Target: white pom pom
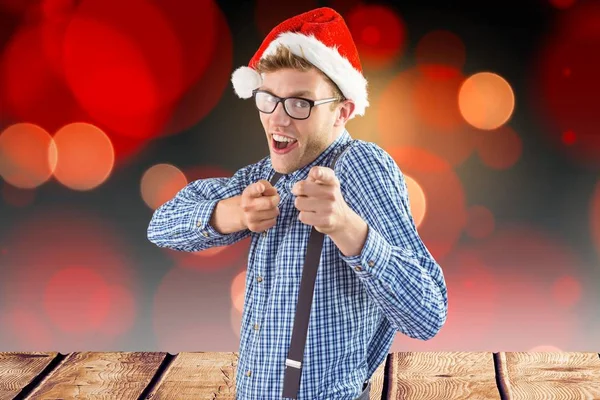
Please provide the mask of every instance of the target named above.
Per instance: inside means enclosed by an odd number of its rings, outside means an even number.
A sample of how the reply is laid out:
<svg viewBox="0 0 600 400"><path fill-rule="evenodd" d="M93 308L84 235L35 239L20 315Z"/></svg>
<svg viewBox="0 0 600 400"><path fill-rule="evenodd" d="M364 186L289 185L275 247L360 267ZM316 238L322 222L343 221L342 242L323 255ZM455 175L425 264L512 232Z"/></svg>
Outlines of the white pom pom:
<svg viewBox="0 0 600 400"><path fill-rule="evenodd" d="M252 91L257 88L262 84L262 79L259 73L255 70L251 68L246 66L242 66L233 72L231 80L232 81L234 90L239 97L244 99L252 97Z"/></svg>

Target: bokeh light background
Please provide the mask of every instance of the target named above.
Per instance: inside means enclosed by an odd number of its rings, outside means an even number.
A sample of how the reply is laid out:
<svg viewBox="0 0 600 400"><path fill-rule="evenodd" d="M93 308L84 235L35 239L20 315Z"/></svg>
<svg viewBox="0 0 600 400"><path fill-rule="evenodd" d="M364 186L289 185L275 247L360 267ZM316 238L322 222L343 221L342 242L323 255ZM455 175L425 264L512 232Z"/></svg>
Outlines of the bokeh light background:
<svg viewBox="0 0 600 400"><path fill-rule="evenodd" d="M390 152L407 178L412 209L421 237L443 268L449 292L449 320L436 337L426 343L398 334L391 350L527 351L531 350L598 351L600 345L600 151L600 1L532 0L520 2L413 1L391 2L331 1L256 2L143 0L0 0L0 350L57 351L97 350L238 351L249 241L196 253L185 253L156 247L145 238L152 211L192 180L230 175L269 154L255 106L236 97L228 80L234 68L247 63L270 28L288 16L319 6L333 6L344 15L356 41L369 82L371 105L366 115L348 123L353 137L374 142Z"/></svg>

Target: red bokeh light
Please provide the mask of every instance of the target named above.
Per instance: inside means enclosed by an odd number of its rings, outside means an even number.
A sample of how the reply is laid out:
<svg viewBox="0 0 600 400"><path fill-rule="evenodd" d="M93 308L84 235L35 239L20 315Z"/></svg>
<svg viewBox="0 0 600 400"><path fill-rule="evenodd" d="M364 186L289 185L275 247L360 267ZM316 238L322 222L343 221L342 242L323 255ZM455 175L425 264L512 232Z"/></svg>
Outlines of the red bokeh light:
<svg viewBox="0 0 600 400"><path fill-rule="evenodd" d="M197 123L216 107L224 92L229 86L233 62L233 39L225 16L222 11L213 5L210 9L202 11L210 15L214 15L214 29L216 38L212 39L213 47L211 51L196 46L204 40L197 40L198 37L204 37L199 32L189 33L183 36L186 53L192 53L210 61L206 69L202 72L198 66L184 77L188 88L172 107L170 117L162 133L166 135L180 132L191 127ZM197 24L197 14L190 14L194 19L193 24Z"/></svg>
<svg viewBox="0 0 600 400"><path fill-rule="evenodd" d="M406 28L404 23L396 12L392 9L383 5L367 5L359 4L346 13L345 19L353 37L364 68L383 68L398 60L403 51L406 44Z"/></svg>
<svg viewBox="0 0 600 400"><path fill-rule="evenodd" d="M43 306L45 311L53 323L62 331L72 333L89 333L104 324L109 311L110 301L107 284L97 272L89 268L75 267L67 267L56 272L50 279L45 288Z"/></svg>
<svg viewBox="0 0 600 400"><path fill-rule="evenodd" d="M600 54L597 50L600 46L600 30L597 23L600 18L600 2L584 2L559 14L553 36L549 36L536 59L538 63L532 72L532 82L531 103L538 111L539 117L545 125L543 132L549 134L553 143L557 146L571 159L579 164L596 169L600 166L600 134L597 128L600 124L600 115L597 110L597 94L600 90L600 80L598 74L600 70ZM577 140L573 141L568 137L565 142L564 132L574 132Z"/></svg>
<svg viewBox="0 0 600 400"><path fill-rule="evenodd" d="M566 308L572 307L574 305L581 299L581 284L572 276L563 276L557 279L554 284L552 289L553 291L553 297L556 303Z"/></svg>
<svg viewBox="0 0 600 400"><path fill-rule="evenodd" d="M47 347L62 351L105 349L116 339L114 332L125 333L138 316L130 314L131 307L114 303L121 298L113 296L112 285L119 285L130 290L133 298L137 297L137 283L126 257L127 251L118 233L107 221L71 208L33 209L25 219L9 229L10 234L1 241L8 251L3 255L4 275L0 290L0 302L5 310L26 309L50 333L51 345ZM19 336L26 329L24 325L12 324L6 326L6 337L13 338ZM111 330L101 329L103 323L113 323Z"/></svg>
<svg viewBox="0 0 600 400"><path fill-rule="evenodd" d="M0 324L4 327L0 332L0 339L3 344L10 343L10 351L25 351L27 352L38 351L46 352L54 348L55 344L55 336L49 327L47 322L43 316L28 309L15 304L15 306L4 309L0 315Z"/></svg>
<svg viewBox="0 0 600 400"><path fill-rule="evenodd" d="M150 138L157 135L167 115L159 115L156 111L165 103L173 100L182 90L183 61L180 43L158 8L147 2L140 0L121 2L114 0L84 0L78 7L66 30L64 38L64 60L65 76L70 87L83 108L96 120L122 135L140 138Z"/></svg>
<svg viewBox="0 0 600 400"><path fill-rule="evenodd" d="M74 120L83 120L87 118L86 113L80 108L69 89L60 75L56 73L55 65L47 56L44 44L60 38L55 36L48 37L40 25L25 25L14 34L4 51L3 57L0 61L0 98L0 105L6 115L18 120L36 124L51 132Z"/></svg>
<svg viewBox="0 0 600 400"><path fill-rule="evenodd" d="M474 130L463 122L459 112L457 99L460 82L458 71L444 66L430 66L424 69L414 68L403 71L394 78L383 91L378 101L377 116L377 125L382 147L399 146L421 147L443 158L452 165L459 165L471 155L475 147ZM434 110L443 110L437 115ZM436 107L429 107L432 103Z"/></svg>
<svg viewBox="0 0 600 400"><path fill-rule="evenodd" d="M526 351L542 343L551 343L567 351L593 346L595 338L592 331L586 332L582 326L585 321L593 317L595 310L585 305L598 303L592 296L593 283L589 291L573 282L585 282L585 270L573 251L558 239L534 228L516 225L499 227L493 236L462 246L448 256L442 264L448 290L449 315L446 324L436 337L425 343L399 335L394 344L406 351L441 350L464 351ZM554 297L559 289L567 292Z"/></svg>
<svg viewBox="0 0 600 400"><path fill-rule="evenodd" d="M422 149L414 148L393 147L385 149L393 158L402 172L416 180L424 191L427 202L427 211L424 218L419 227L419 233L425 244L436 260L440 261L452 250L459 238L466 223L465 195L461 181L448 163L437 156Z"/></svg>

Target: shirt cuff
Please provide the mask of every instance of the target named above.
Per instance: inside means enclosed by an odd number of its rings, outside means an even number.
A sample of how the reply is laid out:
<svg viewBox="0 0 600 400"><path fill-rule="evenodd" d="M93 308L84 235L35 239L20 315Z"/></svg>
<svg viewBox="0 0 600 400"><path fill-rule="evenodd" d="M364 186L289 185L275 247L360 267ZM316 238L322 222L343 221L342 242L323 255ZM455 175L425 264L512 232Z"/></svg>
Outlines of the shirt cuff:
<svg viewBox="0 0 600 400"><path fill-rule="evenodd" d="M190 229L192 232L196 232L199 236L205 240L226 238L229 235L223 234L217 231L210 223L210 219L219 200L207 200L205 201L200 201L197 205L192 217Z"/></svg>
<svg viewBox="0 0 600 400"><path fill-rule="evenodd" d="M380 276L388 265L390 261L392 253L392 247L382 235L370 226L368 226L367 236L363 247L361 251L358 255L350 256L346 256L339 250L340 256L349 266L353 268L359 277L366 278L370 278L374 276Z"/></svg>

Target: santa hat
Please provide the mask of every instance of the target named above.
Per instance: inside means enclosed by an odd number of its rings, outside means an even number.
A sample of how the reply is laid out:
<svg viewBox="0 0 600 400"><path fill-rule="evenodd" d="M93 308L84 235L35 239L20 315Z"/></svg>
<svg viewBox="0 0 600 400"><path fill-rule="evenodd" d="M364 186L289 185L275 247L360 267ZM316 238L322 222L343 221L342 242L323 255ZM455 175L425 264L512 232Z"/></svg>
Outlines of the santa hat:
<svg viewBox="0 0 600 400"><path fill-rule="evenodd" d="M364 115L365 109L369 105L367 91L367 81L362 73L362 69L357 50L349 30L341 15L331 8L324 7L309 11L288 19L277 26L268 34L247 66L239 67L232 75L232 81L235 92L241 98L251 98L253 90L259 87L262 83L262 76L254 69L259 60L276 52L277 46L282 45L288 47L293 54L305 59L328 76L338 87L346 98L354 101L355 109L353 114Z"/></svg>

